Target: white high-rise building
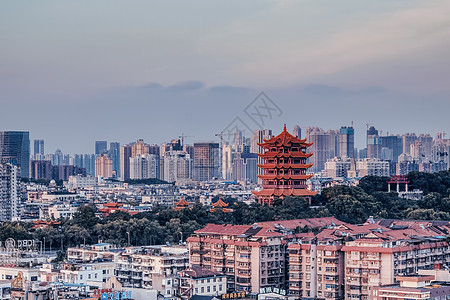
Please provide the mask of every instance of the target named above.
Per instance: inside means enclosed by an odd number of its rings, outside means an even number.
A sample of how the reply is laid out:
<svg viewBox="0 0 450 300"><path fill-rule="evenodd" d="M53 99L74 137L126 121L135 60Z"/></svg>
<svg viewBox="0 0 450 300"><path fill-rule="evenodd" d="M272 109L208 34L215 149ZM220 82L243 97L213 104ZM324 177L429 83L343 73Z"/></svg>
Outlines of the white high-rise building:
<svg viewBox="0 0 450 300"><path fill-rule="evenodd" d="M264 139L268 139L272 138L272 130L266 129L264 130L255 130L253 135L251 137L250 152L253 153L263 153L264 149L257 144L259 143L263 143ZM257 164L261 164L263 163L263 159L259 156L257 159ZM258 171L258 175L262 175L264 171L260 168L258 168L257 173ZM262 184L262 180L258 177L258 184Z"/></svg>
<svg viewBox="0 0 450 300"><path fill-rule="evenodd" d="M14 221L20 219L19 204L19 190L20 170L18 167L8 163L3 163L5 164L0 164L0 221Z"/></svg>
<svg viewBox="0 0 450 300"><path fill-rule="evenodd" d="M347 171L348 172L351 168L351 159L347 157L335 157L332 159L328 159L326 163L325 164L325 173L327 177L334 178L344 178L348 177Z"/></svg>
<svg viewBox="0 0 450 300"><path fill-rule="evenodd" d="M382 161L378 159L374 158L365 158L367 159L358 160L356 163L356 169L358 170L359 174L360 177L369 176L389 176L389 162L387 161Z"/></svg>
<svg viewBox="0 0 450 300"><path fill-rule="evenodd" d="M189 154L183 151L166 151L163 160L163 180L170 182L181 182L186 181L192 178L192 172L193 162Z"/></svg>
<svg viewBox="0 0 450 300"><path fill-rule="evenodd" d="M140 179L159 178L159 171L160 161L159 156L152 154L141 154L143 155L138 155L134 157L129 158L130 160L130 179Z"/></svg>
<svg viewBox="0 0 450 300"><path fill-rule="evenodd" d="M222 146L222 175L223 179L228 180L232 179L232 174L233 154L233 150L231 145L226 144Z"/></svg>

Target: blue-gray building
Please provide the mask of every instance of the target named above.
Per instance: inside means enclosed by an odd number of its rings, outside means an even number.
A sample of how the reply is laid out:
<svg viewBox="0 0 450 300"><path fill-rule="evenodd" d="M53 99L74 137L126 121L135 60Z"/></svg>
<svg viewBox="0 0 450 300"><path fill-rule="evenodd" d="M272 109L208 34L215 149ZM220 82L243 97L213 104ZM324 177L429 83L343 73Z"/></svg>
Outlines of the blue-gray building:
<svg viewBox="0 0 450 300"><path fill-rule="evenodd" d="M16 166L20 167L20 177L25 178L29 178L29 168L30 152L30 148L29 131L0 131L0 163L10 163Z"/></svg>

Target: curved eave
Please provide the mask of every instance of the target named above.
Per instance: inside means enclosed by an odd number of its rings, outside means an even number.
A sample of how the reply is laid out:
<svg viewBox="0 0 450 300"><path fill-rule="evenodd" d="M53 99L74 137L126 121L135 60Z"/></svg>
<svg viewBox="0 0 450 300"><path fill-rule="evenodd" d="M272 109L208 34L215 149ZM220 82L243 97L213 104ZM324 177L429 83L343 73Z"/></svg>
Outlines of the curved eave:
<svg viewBox="0 0 450 300"><path fill-rule="evenodd" d="M269 197L271 196L276 197L285 196L283 197L296 196L313 196L317 194L319 192L315 191L311 191L307 189L264 189L260 191L252 191L253 194L258 197Z"/></svg>
<svg viewBox="0 0 450 300"><path fill-rule="evenodd" d="M269 152L262 153L258 153L258 156L262 158L266 158L283 157L304 158L308 158L312 156L314 154L312 153L296 152L281 153L279 152L273 152L267 151Z"/></svg>
<svg viewBox="0 0 450 300"><path fill-rule="evenodd" d="M264 169L286 169L290 168L295 169L307 169L313 166L313 164L257 164L258 167Z"/></svg>
<svg viewBox="0 0 450 300"><path fill-rule="evenodd" d="M264 180L283 179L303 180L307 180L309 179L314 175L257 175L258 177L259 178Z"/></svg>

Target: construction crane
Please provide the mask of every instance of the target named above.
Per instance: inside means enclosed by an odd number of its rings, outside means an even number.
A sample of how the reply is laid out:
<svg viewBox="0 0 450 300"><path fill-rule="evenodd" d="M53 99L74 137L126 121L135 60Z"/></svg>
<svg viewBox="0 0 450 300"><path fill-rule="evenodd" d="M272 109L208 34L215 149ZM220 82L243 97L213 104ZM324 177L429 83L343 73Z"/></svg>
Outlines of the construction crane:
<svg viewBox="0 0 450 300"><path fill-rule="evenodd" d="M194 137L192 136L183 135L185 134L183 132L179 137L181 140L181 147L185 146L184 145L184 138L189 137Z"/></svg>

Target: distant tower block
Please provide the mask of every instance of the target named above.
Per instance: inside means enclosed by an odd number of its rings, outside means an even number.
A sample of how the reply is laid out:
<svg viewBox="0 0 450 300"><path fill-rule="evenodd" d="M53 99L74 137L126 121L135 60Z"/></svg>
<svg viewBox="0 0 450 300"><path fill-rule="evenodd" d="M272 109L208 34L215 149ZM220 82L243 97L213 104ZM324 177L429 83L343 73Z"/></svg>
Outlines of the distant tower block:
<svg viewBox="0 0 450 300"><path fill-rule="evenodd" d="M262 143L257 144L264 149L264 153L257 153L265 162L257 165L263 170L263 174L257 176L264 181L262 191L253 191L253 194L257 196L259 203L271 205L275 199L296 196L304 197L306 201L310 201L311 197L317 193L307 189L307 180L313 176L305 173L313 164L307 164L306 160L314 154L307 153L307 149L313 143L306 143L306 139L301 140L287 132L285 126L283 132L277 136L266 140Z"/></svg>

